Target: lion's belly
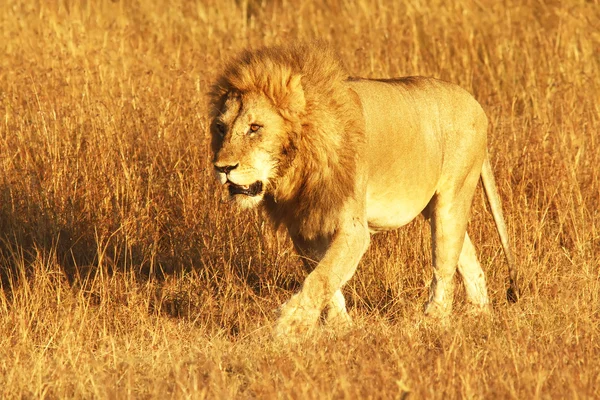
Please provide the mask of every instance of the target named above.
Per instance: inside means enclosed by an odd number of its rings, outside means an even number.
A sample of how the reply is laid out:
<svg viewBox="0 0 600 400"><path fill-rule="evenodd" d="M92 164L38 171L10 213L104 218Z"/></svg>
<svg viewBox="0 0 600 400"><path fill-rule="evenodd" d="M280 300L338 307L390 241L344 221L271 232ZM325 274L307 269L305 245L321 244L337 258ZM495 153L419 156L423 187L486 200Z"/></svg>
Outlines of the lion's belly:
<svg viewBox="0 0 600 400"><path fill-rule="evenodd" d="M426 137L434 135L429 133L412 136L409 141L403 142L404 137L408 136L408 130L396 131L392 129L379 130L372 126L368 152L369 162L367 187L366 194L366 207L367 219L370 229L375 231L398 228L410 222L422 212L435 194L441 175L441 156L435 145L429 145ZM428 152L423 150L429 146Z"/></svg>
<svg viewBox="0 0 600 400"><path fill-rule="evenodd" d="M432 198L434 190L430 188L426 187L415 188L408 192L406 191L402 192L402 188L400 184L396 189L392 186L387 190L368 190L366 203L367 209L367 218L369 229L373 232L398 228L410 222L422 212Z"/></svg>

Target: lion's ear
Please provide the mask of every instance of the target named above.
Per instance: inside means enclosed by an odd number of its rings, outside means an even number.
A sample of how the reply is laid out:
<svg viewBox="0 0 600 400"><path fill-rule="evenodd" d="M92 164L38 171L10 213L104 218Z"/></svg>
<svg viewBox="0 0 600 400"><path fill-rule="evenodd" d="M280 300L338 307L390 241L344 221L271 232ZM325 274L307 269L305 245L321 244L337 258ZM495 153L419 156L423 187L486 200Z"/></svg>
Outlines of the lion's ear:
<svg viewBox="0 0 600 400"><path fill-rule="evenodd" d="M295 74L289 77L287 84L287 96L286 100L287 104L283 107L288 109L292 113L296 114L300 114L304 111L306 103L304 92L301 81L301 74Z"/></svg>

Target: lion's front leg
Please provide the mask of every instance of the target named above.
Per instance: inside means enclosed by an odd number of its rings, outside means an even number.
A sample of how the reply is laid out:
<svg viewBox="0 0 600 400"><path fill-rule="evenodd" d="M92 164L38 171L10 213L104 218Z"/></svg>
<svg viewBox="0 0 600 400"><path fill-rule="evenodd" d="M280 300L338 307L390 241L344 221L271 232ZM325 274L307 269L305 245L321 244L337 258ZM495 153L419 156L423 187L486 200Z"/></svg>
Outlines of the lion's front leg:
<svg viewBox="0 0 600 400"><path fill-rule="evenodd" d="M327 294L327 276L321 276L311 273L304 282L301 291L295 294L285 303L281 307L280 314L275 327L274 336L282 338L294 337L304 333L309 333L316 325L326 301Z"/></svg>
<svg viewBox="0 0 600 400"><path fill-rule="evenodd" d="M341 290L336 291L335 293L328 303L326 312L325 321L326 324L331 326L344 328L351 326L352 320L346 309L346 302L343 294Z"/></svg>
<svg viewBox="0 0 600 400"><path fill-rule="evenodd" d="M369 234L365 224L355 220L347 224L332 237L322 258L314 269L307 277L300 291L282 306L280 316L276 324L274 334L278 337L292 337L308 332L315 327L322 312L326 305L336 300L339 306L341 292L338 291L353 275L359 262L369 243ZM309 249L305 247L302 253L310 253ZM302 242L306 246L307 242Z"/></svg>

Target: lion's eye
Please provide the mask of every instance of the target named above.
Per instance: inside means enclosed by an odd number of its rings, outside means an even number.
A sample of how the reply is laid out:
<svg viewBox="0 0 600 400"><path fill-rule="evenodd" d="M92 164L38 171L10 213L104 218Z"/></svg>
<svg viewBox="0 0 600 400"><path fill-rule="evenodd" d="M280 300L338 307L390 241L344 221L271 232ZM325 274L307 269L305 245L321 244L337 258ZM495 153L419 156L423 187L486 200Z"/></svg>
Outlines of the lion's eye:
<svg viewBox="0 0 600 400"><path fill-rule="evenodd" d="M216 123L216 128L218 133L222 136L224 136L226 132L226 128L225 128L224 124L220 123Z"/></svg>
<svg viewBox="0 0 600 400"><path fill-rule="evenodd" d="M255 124L251 124L250 127L249 133L255 133L259 131L262 127L261 125Z"/></svg>

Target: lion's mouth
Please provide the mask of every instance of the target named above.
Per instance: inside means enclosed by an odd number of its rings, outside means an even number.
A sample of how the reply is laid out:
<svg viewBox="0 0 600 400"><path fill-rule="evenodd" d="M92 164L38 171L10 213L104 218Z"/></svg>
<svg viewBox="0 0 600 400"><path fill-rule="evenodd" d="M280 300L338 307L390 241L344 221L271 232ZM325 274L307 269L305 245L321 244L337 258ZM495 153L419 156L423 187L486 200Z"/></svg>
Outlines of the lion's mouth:
<svg viewBox="0 0 600 400"><path fill-rule="evenodd" d="M236 194L241 194L253 197L258 195L262 192L263 188L263 184L260 180L250 185L237 185L230 182L229 183L228 189L231 196L238 195Z"/></svg>

